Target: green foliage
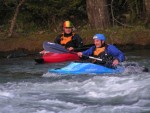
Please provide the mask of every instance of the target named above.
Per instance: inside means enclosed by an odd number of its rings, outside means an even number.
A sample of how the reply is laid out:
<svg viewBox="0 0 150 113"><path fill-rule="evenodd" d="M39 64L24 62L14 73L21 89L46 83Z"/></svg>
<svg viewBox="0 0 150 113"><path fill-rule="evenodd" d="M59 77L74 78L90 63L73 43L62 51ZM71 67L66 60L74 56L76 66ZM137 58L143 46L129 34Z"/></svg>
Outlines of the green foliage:
<svg viewBox="0 0 150 113"><path fill-rule="evenodd" d="M87 25L88 21L86 10L86 0L25 0L24 4L21 6L18 17L17 18L16 30L19 32L27 31L26 32L38 30L42 29L48 29L52 31L59 31L62 27L62 22L65 20L71 20L75 26L76 27L85 25L86 27L88 24ZM143 8L144 10L143 0L113 0L113 12L115 19L122 23L130 24L141 23L142 23L143 15ZM0 22L0 26L7 26L9 25L17 5L18 5L19 1L20 0L0 0L0 16L1 20ZM111 2L111 0L107 0L108 2L109 10L111 10L110 6ZM110 16L111 18L111 13Z"/></svg>
<svg viewBox="0 0 150 113"><path fill-rule="evenodd" d="M10 0L3 1L5 0L0 0L0 18L1 22L0 20L0 25L4 25L4 24L8 23L9 19L10 19L12 14L13 14L14 6L13 2L14 4L14 0L12 0L8 1Z"/></svg>
<svg viewBox="0 0 150 113"><path fill-rule="evenodd" d="M50 0L41 0L37 2L36 0L27 0L24 7L25 7L24 15L23 13L22 16L25 15L24 20L24 22L32 22L36 24L39 27L50 28L56 27L56 29L58 24L66 19L71 19L70 17L82 18L83 19L82 15L82 11L78 10L82 5L81 4L83 0ZM60 27L59 25L58 27ZM85 16L85 13L84 14Z"/></svg>
<svg viewBox="0 0 150 113"><path fill-rule="evenodd" d="M19 29L30 30L38 28L41 29L46 28L53 29L57 29L57 31L60 27L59 23L63 24L61 23L65 20L70 20L74 22L76 20L83 22L81 21L86 17L85 4L85 0L37 0L26 0L24 4L21 6L19 14L17 18L17 24L16 28ZM0 0L0 16L1 20L0 25L6 24L10 24L10 20L11 20L14 13L16 7L19 2L19 0ZM77 21L75 24L78 23Z"/></svg>
<svg viewBox="0 0 150 113"><path fill-rule="evenodd" d="M144 7L143 2L145 1L141 0L114 0L113 3L113 12L115 19L117 19L119 22L127 24L134 24L138 22L139 21L144 21L142 20L143 14L143 9L144 9L143 5ZM108 4L110 4L112 3L108 0Z"/></svg>

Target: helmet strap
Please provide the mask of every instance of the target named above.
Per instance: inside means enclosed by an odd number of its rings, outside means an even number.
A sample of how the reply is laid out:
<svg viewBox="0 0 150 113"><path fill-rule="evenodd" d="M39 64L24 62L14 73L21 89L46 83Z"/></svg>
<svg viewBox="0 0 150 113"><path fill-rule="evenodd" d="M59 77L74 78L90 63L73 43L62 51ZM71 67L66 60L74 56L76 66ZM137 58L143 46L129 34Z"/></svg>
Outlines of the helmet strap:
<svg viewBox="0 0 150 113"><path fill-rule="evenodd" d="M101 39L101 47L104 47L106 45L105 42L103 44Z"/></svg>

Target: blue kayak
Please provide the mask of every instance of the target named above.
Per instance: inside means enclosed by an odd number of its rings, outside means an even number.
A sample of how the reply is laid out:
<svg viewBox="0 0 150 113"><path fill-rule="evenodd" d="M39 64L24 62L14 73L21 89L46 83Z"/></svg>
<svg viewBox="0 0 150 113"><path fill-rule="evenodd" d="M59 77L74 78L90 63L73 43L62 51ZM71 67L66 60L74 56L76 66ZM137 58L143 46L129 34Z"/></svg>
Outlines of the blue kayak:
<svg viewBox="0 0 150 113"><path fill-rule="evenodd" d="M91 63L85 63L75 62L71 62L70 64L65 67L58 69L50 69L47 71L51 73L64 74L70 74L74 75L79 74L105 74L109 73L110 74L121 73L125 70L124 69L123 67L118 67L115 69L108 68L101 65L99 65Z"/></svg>

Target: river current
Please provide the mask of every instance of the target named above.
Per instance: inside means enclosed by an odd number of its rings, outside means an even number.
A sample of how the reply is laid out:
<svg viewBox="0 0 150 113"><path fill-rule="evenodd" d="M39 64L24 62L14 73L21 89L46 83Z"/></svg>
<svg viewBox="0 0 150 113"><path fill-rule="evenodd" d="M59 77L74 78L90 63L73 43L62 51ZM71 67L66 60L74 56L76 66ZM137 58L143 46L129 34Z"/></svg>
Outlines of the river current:
<svg viewBox="0 0 150 113"><path fill-rule="evenodd" d="M44 64L36 64L33 57L20 58L0 59L0 113L150 113L150 72L142 72L141 69L144 66L150 70L150 55L149 50L135 50L133 51L125 52L126 57L126 61L122 65L134 64L126 68L124 72L120 74L116 74L108 75L107 74L101 75L69 75L63 76L55 74L48 73L48 69L64 67L71 62L62 63Z"/></svg>

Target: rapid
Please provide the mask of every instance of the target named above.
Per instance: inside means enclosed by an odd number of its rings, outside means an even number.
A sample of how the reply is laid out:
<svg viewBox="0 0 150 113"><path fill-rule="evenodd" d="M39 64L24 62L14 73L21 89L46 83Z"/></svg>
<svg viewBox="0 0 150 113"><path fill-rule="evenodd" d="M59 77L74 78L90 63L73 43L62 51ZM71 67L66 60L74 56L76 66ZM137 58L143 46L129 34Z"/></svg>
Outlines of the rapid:
<svg viewBox="0 0 150 113"><path fill-rule="evenodd" d="M150 55L149 50L136 50L132 51L125 52L126 57L126 61L121 65L129 65L124 72L119 74L90 75L68 75L64 76L51 73L48 73L48 69L64 67L71 62L62 63L44 64L36 64L33 57L16 58L4 59L0 59L0 113L150 113L150 72L142 72L141 69L144 66L150 70Z"/></svg>

